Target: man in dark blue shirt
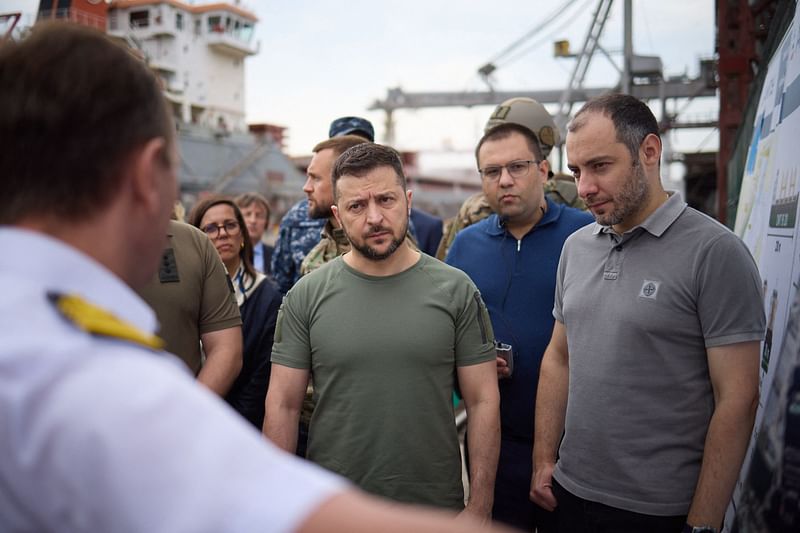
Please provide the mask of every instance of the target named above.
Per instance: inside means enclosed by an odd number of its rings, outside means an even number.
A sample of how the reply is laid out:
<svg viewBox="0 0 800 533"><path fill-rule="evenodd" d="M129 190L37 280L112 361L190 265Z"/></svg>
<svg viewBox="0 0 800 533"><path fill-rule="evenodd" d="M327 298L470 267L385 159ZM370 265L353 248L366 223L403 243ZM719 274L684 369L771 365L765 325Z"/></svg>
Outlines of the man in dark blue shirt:
<svg viewBox="0 0 800 533"><path fill-rule="evenodd" d="M497 359L501 398L501 449L495 488L493 518L525 530L552 531L554 516L529 501L532 461L534 406L541 358L551 336L554 320L552 314L557 266L564 241L572 232L594 220L589 214L554 202L545 196L544 185L550 170L546 157L560 136L551 117L541 104L529 98L512 98L497 107L475 151L484 194L494 213L457 234L445 262L464 270L478 287L488 308L497 340L511 347L512 357Z"/></svg>

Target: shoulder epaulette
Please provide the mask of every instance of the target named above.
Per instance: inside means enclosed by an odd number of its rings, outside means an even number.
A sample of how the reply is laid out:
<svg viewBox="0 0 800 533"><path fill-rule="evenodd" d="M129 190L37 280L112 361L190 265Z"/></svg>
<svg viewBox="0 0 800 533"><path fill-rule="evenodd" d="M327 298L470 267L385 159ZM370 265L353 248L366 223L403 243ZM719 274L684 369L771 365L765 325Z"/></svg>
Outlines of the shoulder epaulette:
<svg viewBox="0 0 800 533"><path fill-rule="evenodd" d="M120 319L111 313L86 301L76 295L68 295L51 292L46 295L61 315L80 329L90 334L128 341L155 350L163 349L164 341L157 336L143 332L136 327Z"/></svg>

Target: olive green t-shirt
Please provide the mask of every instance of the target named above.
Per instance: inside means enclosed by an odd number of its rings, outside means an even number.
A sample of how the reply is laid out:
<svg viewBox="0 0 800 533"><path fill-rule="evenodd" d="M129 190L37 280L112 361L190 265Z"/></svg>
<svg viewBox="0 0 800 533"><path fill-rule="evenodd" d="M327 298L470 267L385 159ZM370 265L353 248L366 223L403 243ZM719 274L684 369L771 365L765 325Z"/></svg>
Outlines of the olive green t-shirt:
<svg viewBox="0 0 800 533"><path fill-rule="evenodd" d="M475 286L464 273L424 254L411 269L388 277L369 276L352 269L339 257L303 278L286 294L277 322L271 362L293 368L310 369L314 380L316 407L309 427L308 459L350 479L366 491L396 500L456 509L464 508L460 458L452 401L457 367L495 360L494 340L488 313Z"/></svg>

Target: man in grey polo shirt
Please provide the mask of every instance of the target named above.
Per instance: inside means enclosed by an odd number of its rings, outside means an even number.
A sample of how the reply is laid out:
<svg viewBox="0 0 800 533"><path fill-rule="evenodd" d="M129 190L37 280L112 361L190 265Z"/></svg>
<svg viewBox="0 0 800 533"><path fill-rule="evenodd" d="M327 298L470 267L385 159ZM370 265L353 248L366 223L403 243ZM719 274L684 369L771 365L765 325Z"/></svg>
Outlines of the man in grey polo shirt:
<svg viewBox="0 0 800 533"><path fill-rule="evenodd" d="M575 232L566 242L559 265L554 309L555 327L541 367L535 417L534 474L530 495L539 506L558 509L559 531L719 531L750 436L758 395L758 352L765 325L757 267L742 242L723 226L686 205L678 193L665 193L659 178L661 146L657 122L646 105L633 97L616 94L587 102L569 126L566 144L569 162L581 195L598 222Z"/></svg>

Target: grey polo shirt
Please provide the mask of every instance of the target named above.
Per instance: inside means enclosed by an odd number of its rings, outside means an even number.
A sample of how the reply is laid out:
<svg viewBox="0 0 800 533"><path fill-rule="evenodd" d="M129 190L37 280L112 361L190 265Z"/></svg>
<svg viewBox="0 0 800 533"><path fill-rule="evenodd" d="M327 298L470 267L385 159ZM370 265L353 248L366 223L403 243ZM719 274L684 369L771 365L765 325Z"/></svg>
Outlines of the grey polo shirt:
<svg viewBox="0 0 800 533"><path fill-rule="evenodd" d="M569 392L564 436L554 477L570 492L580 497L630 511L655 515L687 514L700 470L706 431L715 405L708 370L706 348L762 339L765 325L759 272L749 252L740 239L722 225L686 205L676 192L671 197L640 225L621 235L596 223L580 229L566 241L558 268L554 315L566 327L569 350Z"/></svg>

